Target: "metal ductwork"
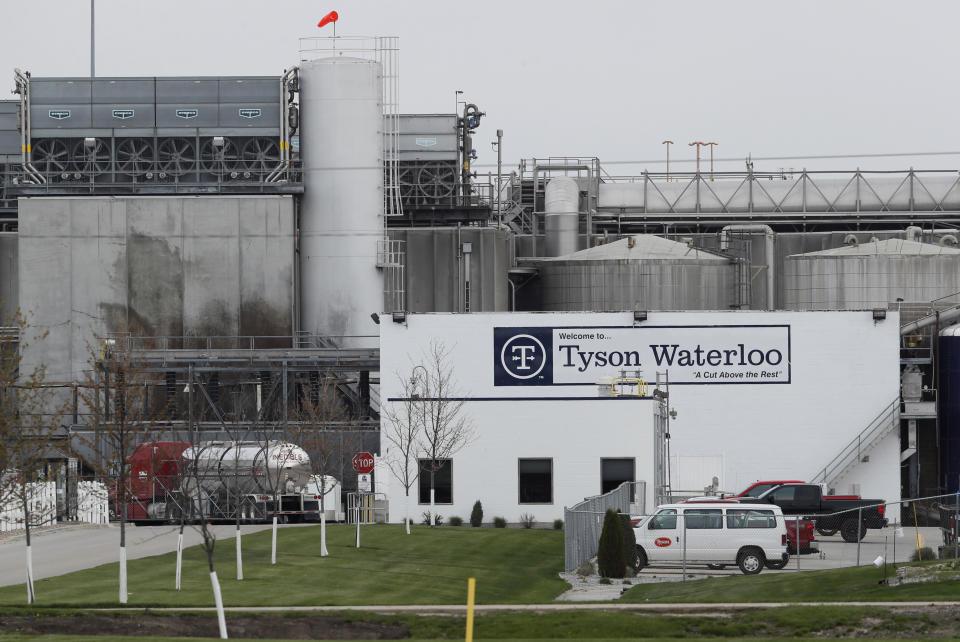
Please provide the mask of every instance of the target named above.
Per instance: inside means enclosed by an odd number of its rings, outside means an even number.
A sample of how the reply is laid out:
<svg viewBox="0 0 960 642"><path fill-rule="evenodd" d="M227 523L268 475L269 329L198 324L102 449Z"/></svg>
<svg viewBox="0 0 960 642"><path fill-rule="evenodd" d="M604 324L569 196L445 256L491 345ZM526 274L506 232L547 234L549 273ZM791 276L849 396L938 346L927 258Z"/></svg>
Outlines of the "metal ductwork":
<svg viewBox="0 0 960 642"><path fill-rule="evenodd" d="M562 256L576 252L578 248L579 214L580 189L575 178L562 176L551 179L547 184L545 190L545 218L546 256L551 257Z"/></svg>

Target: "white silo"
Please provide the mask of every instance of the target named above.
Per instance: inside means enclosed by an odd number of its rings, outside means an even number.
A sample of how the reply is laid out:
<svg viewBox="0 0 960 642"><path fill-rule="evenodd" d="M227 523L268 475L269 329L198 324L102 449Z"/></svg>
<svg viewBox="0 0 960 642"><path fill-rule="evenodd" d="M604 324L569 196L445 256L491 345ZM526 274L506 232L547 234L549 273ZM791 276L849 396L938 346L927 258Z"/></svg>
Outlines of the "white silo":
<svg viewBox="0 0 960 642"><path fill-rule="evenodd" d="M301 109L301 155L303 166L304 193L300 218L301 330L330 337L341 346L362 347L377 345L376 330L370 315L383 309L383 280L376 264L378 240L383 238L382 90L380 65L375 61L346 57L332 57L302 62L300 70Z"/></svg>

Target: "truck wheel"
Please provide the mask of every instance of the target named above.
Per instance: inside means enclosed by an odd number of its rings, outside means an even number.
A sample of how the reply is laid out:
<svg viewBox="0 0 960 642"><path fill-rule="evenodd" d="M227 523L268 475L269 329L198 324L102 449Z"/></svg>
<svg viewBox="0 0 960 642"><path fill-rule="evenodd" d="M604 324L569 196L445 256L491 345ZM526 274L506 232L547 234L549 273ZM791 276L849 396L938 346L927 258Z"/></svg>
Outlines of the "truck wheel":
<svg viewBox="0 0 960 642"><path fill-rule="evenodd" d="M786 565L788 561L788 557L787 559L773 560L767 560L764 565L769 569L778 570L783 569Z"/></svg>
<svg viewBox="0 0 960 642"><path fill-rule="evenodd" d="M838 529L836 528L831 528L824 526L819 526L819 524L816 528L816 532L821 535L826 536L831 536L837 533Z"/></svg>
<svg viewBox="0 0 960 642"><path fill-rule="evenodd" d="M763 552L755 547L748 547L741 550L737 557L737 564L743 574L751 575L760 573L764 566L765 560Z"/></svg>
<svg viewBox="0 0 960 642"><path fill-rule="evenodd" d="M845 542L852 543L862 540L866 533L866 525L854 518L845 520L842 524L840 530L842 538Z"/></svg>
<svg viewBox="0 0 960 642"><path fill-rule="evenodd" d="M640 571L647 566L648 560L645 552L641 546L636 546L636 553L634 563L634 569L636 573Z"/></svg>

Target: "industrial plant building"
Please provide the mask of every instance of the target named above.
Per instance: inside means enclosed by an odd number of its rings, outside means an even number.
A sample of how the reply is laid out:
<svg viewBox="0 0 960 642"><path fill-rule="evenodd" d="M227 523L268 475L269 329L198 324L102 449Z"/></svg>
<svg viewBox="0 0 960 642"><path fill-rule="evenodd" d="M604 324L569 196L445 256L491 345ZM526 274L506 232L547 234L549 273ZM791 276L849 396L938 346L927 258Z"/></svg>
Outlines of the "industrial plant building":
<svg viewBox="0 0 960 642"><path fill-rule="evenodd" d="M301 63L272 77L40 78L18 70L12 77L18 100L0 102L0 302L31 315L25 364L46 364L48 377L71 389L110 340L131 347L162 380L170 431L187 425L211 438L228 439L246 430L281 429L295 420L299 400L331 385L351 420L331 422L329 430L360 437L350 447L380 454L372 485L389 503L389 519L400 520L406 491L385 465L391 454L383 436L390 407L425 401L409 387L432 341L442 341L472 434L446 467L438 513L465 516L476 499L513 522L526 512L544 520L562 516L562 507L606 490L614 480L644 482L647 507L682 491L735 490L758 478L809 478L837 494L856 493L891 501L957 491L960 480L959 340L952 324L960 314L960 180L955 172L768 172L758 171L611 176L599 158L535 158L484 175L472 165L484 113L469 102L458 113L398 114L397 39L375 37L346 55L335 55L325 39L302 42ZM509 328L540 342L540 362L526 362L535 346L504 354ZM82 403L63 419L63 440L86 430ZM345 451L335 474L348 491L359 487ZM83 461L64 461L64 484L84 471ZM417 513L427 504L419 485L412 491ZM560 346L561 334L585 338Z"/></svg>

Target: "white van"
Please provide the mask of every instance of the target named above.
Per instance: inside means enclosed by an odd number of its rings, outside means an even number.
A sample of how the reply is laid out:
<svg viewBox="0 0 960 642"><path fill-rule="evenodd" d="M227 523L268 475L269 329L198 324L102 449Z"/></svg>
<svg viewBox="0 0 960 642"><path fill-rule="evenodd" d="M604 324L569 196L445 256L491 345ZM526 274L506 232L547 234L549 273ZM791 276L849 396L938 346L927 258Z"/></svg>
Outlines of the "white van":
<svg viewBox="0 0 960 642"><path fill-rule="evenodd" d="M664 562L670 563L705 564L712 566L736 564L744 574L758 574L765 565L769 568L783 568L788 560L786 527L781 509L776 505L713 501L696 504L671 504L658 507L656 513L642 520L634 529L637 546L637 568Z"/></svg>

